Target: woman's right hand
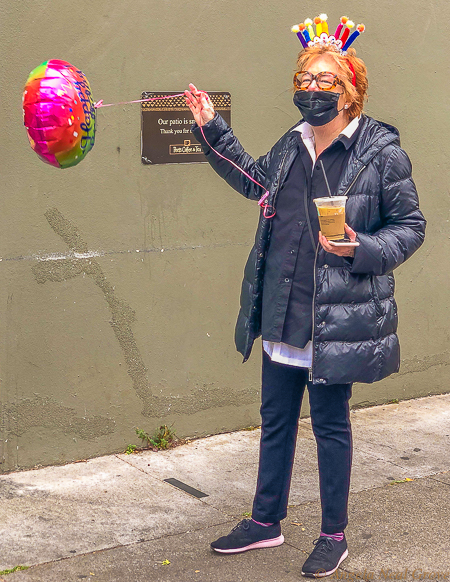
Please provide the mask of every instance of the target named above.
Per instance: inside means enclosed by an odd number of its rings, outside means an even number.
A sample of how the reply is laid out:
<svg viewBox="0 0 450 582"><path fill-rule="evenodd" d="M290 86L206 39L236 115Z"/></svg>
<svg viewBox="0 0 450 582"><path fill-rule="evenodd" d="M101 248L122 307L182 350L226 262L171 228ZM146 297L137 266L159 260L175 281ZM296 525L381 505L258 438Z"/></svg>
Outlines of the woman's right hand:
<svg viewBox="0 0 450 582"><path fill-rule="evenodd" d="M193 84L189 84L190 91L185 90L186 103L190 109L198 126L202 126L214 118L215 112L209 97L206 93L197 89Z"/></svg>

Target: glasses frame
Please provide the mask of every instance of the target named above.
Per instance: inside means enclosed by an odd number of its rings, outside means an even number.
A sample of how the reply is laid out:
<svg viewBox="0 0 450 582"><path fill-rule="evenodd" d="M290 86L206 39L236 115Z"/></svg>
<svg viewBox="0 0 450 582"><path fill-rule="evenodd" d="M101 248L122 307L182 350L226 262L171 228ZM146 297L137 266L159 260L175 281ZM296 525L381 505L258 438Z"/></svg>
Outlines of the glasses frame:
<svg viewBox="0 0 450 582"><path fill-rule="evenodd" d="M314 75L308 71L299 71L295 73L293 81L295 87L299 90L306 91L314 80L320 90L329 91L336 87L338 85L344 87L343 82L339 79L337 75L329 71L322 71ZM324 89L319 87L319 83L320 79L318 79L321 75L325 75L325 74L333 76L334 80L332 85L328 88ZM306 88L302 88L300 82L299 84L298 77L303 74L307 74L312 77L310 82Z"/></svg>

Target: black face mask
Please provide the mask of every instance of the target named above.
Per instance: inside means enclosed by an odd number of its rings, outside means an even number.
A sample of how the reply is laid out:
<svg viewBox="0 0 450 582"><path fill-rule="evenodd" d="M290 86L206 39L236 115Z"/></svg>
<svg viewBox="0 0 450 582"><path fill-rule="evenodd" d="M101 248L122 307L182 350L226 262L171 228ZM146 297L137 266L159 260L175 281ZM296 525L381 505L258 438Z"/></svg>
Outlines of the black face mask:
<svg viewBox="0 0 450 582"><path fill-rule="evenodd" d="M338 110L338 101L341 94L329 91L304 91L300 90L294 93L293 102L298 108L304 120L312 126L321 126L326 124L333 120L343 110Z"/></svg>

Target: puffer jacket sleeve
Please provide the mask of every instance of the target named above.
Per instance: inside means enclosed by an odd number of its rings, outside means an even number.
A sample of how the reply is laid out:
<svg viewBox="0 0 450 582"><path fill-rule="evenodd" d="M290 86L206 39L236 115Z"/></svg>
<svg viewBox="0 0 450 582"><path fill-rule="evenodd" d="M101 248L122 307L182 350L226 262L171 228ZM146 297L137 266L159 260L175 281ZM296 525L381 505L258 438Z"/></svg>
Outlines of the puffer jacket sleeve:
<svg viewBox="0 0 450 582"><path fill-rule="evenodd" d="M383 225L381 229L372 234L357 233L357 240L360 244L355 250L354 260L348 261L351 265L350 272L357 274L383 275L391 272L410 257L423 244L425 233L426 221L419 207L419 201L415 185L412 176L412 166L408 155L397 145L390 154L385 163L381 183L381 191L380 208Z"/></svg>
<svg viewBox="0 0 450 582"><path fill-rule="evenodd" d="M203 126L205 136L211 146L228 159L232 161L240 167L256 181L264 185L268 167L272 156L273 149L267 154L255 160L247 153L223 118L216 112L215 117ZM265 190L253 182L227 161L220 158L206 143L198 125L194 124L192 128L192 132L201 145L207 160L216 172L233 188L247 198L257 200L264 194Z"/></svg>

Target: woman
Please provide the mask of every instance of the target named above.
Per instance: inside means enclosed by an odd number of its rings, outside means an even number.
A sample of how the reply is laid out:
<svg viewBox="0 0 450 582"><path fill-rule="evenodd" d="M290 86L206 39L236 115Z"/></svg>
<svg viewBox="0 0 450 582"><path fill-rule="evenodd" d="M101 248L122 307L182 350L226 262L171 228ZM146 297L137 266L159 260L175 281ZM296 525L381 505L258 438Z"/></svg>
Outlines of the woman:
<svg viewBox="0 0 450 582"><path fill-rule="evenodd" d="M192 129L213 169L239 192L251 200L260 200L267 188L269 196L263 205L255 242L246 265L235 337L237 348L247 361L255 338L262 334L263 346L262 388L262 425L258 479L251 520L243 520L229 534L210 544L215 551L232 554L256 548L276 546L284 542L279 522L286 517L299 414L305 385L309 392L312 428L317 442L322 519L320 536L312 543L316 546L302 567L302 575L314 577L332 574L348 554L344 531L348 523L348 501L352 455L352 439L349 410L353 382L375 382L399 370L399 351L393 270L411 256L423 243L426 222L420 210L409 158L400 147L398 130L362 114L367 88L366 67L352 48L345 54L328 44L307 47L298 57L294 101L304 118L286 133L267 154L254 161L244 150L222 118L215 113L208 96L191 85L185 96L196 123ZM346 244L337 245L321 235L314 198L346 194ZM219 156L210 147L241 167L259 186Z"/></svg>

